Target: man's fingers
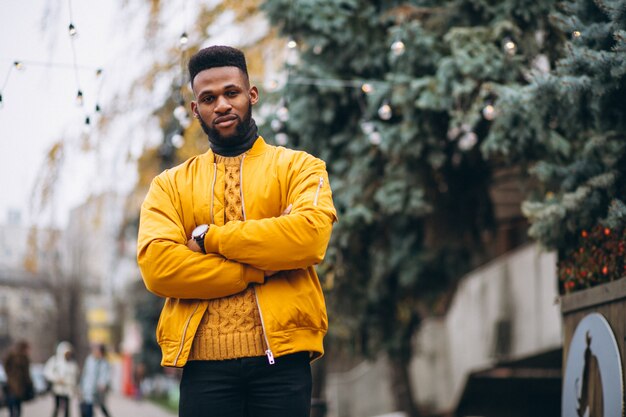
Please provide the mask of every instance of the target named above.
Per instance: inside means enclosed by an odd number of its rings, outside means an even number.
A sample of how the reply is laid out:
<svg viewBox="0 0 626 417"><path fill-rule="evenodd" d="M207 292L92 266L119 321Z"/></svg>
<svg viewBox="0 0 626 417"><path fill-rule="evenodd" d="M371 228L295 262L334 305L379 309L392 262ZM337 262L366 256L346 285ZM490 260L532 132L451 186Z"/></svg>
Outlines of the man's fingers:
<svg viewBox="0 0 626 417"><path fill-rule="evenodd" d="M292 206L292 204L290 204L283 212L281 215L282 216L287 215L291 212Z"/></svg>

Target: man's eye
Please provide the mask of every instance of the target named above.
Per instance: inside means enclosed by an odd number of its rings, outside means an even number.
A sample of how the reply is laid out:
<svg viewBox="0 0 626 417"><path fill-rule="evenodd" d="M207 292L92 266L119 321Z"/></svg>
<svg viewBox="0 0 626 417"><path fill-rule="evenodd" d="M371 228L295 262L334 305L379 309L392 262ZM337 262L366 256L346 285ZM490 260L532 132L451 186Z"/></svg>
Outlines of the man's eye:
<svg viewBox="0 0 626 417"><path fill-rule="evenodd" d="M230 91L226 93L228 97L233 97L237 95L239 93L236 91Z"/></svg>
<svg viewBox="0 0 626 417"><path fill-rule="evenodd" d="M214 99L214 97L212 96L205 96L202 100L203 102L208 103L212 102Z"/></svg>

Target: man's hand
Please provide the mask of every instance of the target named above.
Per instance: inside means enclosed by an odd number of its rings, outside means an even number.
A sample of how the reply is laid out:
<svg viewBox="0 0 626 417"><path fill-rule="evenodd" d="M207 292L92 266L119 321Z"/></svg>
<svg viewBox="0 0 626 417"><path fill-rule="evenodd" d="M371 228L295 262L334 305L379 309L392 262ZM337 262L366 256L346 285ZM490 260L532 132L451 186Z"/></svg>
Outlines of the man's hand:
<svg viewBox="0 0 626 417"><path fill-rule="evenodd" d="M268 270L263 272L265 277L270 277L281 271ZM292 204L290 204L283 212L280 217L290 214L292 208Z"/></svg>
<svg viewBox="0 0 626 417"><path fill-rule="evenodd" d="M204 253L203 252L198 244L195 239L192 238L188 240L186 246L191 250L195 252L202 253Z"/></svg>

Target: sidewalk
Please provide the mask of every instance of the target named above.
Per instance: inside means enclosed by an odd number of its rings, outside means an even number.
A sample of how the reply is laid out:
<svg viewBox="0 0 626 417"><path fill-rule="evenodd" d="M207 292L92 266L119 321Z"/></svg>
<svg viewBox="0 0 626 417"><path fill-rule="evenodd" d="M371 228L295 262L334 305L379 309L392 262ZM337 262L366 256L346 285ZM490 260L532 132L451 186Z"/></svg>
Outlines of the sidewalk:
<svg viewBox="0 0 626 417"><path fill-rule="evenodd" d="M175 417L176 415L146 400L135 400L121 395L117 393L111 393L107 398L107 404L111 417ZM22 417L50 417L52 413L54 398L50 395L44 395L33 401L23 404ZM73 400L70 417L80 417L79 407L77 402ZM6 409L0 409L0 417L4 417L8 415ZM94 411L94 416L98 417L102 416L102 412L98 409Z"/></svg>

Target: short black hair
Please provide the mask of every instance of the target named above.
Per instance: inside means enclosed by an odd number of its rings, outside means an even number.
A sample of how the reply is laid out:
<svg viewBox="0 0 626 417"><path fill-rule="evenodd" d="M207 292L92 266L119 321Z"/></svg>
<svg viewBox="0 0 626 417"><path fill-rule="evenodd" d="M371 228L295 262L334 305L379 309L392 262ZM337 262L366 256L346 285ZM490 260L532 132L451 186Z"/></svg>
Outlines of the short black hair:
<svg viewBox="0 0 626 417"><path fill-rule="evenodd" d="M239 68L245 75L248 80L248 74L246 62L243 52L235 48L227 46L219 46L215 45L202 49L192 56L189 61L188 66L191 84L193 85L193 80L198 73L204 70L217 67L222 67L231 66Z"/></svg>

